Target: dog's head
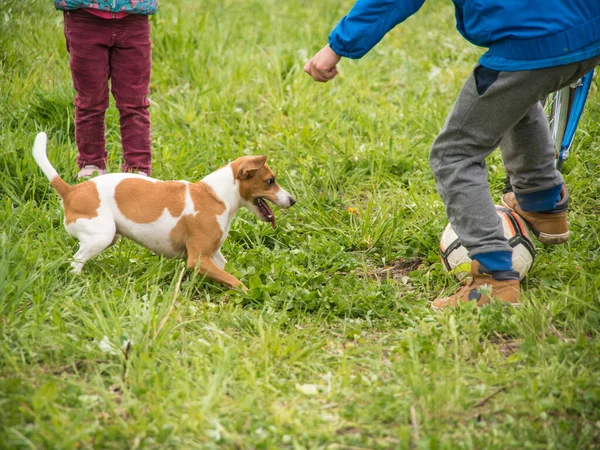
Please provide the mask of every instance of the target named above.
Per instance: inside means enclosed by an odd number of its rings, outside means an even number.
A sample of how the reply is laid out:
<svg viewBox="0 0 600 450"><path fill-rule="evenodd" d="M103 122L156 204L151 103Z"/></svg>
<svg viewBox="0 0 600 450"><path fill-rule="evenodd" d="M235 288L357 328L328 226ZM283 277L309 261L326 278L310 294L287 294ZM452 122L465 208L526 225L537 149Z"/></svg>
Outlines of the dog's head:
<svg viewBox="0 0 600 450"><path fill-rule="evenodd" d="M267 156L245 156L237 159L231 163L234 177L239 185L239 192L244 206L251 210L260 220L267 222L271 222L273 227L275 227L275 216L265 200L267 200L282 208L288 208L294 205L296 201L293 197L278 184L274 174L266 163Z"/></svg>

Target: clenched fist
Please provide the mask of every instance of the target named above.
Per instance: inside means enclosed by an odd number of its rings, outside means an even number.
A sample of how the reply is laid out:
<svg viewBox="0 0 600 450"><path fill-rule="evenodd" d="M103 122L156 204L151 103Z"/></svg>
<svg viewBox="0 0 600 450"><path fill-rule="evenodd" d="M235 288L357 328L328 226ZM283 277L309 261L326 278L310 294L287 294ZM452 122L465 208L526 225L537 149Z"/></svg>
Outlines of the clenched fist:
<svg viewBox="0 0 600 450"><path fill-rule="evenodd" d="M338 55L327 45L326 45L307 62L304 67L304 71L312 77L315 81L326 82L334 78L338 73L336 66L342 57Z"/></svg>

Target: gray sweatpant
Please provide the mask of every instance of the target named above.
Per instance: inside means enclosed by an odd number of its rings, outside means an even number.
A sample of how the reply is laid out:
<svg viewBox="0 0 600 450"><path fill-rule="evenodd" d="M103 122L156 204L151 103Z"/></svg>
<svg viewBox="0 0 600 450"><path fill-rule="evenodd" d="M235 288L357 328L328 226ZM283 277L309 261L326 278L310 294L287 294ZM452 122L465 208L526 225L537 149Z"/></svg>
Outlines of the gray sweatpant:
<svg viewBox="0 0 600 450"><path fill-rule="evenodd" d="M430 155L430 164L434 174L437 188L445 204L449 221L471 256L487 252L512 251L504 237L499 216L495 212L495 207L487 182L487 171L485 159L496 147L500 146L503 160L515 192L523 194L545 190L563 183L563 178L554 166L555 154L548 123L540 101L550 93L572 83L600 63L600 56L585 61L550 68L512 72L499 72L498 76L480 96L478 92L476 76L477 66L465 83L439 135L433 144Z"/></svg>

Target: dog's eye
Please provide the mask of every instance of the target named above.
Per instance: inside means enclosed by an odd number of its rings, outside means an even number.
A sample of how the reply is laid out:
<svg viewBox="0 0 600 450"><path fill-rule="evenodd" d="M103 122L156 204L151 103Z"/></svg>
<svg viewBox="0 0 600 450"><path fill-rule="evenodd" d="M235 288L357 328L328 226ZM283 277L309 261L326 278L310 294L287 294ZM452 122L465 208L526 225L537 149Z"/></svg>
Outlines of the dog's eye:
<svg viewBox="0 0 600 450"><path fill-rule="evenodd" d="M271 178L267 180L267 182L269 185L273 185L275 183L275 179L273 178Z"/></svg>

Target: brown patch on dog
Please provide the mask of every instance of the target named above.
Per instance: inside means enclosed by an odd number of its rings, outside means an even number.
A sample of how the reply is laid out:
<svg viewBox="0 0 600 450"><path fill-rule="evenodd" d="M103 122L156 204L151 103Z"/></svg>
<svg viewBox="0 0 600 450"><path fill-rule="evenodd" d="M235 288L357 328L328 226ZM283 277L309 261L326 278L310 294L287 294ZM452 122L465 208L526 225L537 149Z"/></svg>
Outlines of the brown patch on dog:
<svg viewBox="0 0 600 450"><path fill-rule="evenodd" d="M194 217L191 215L186 215L179 219L176 225L169 234L169 238L174 251L178 253L185 254L186 248L186 242L188 238L188 231L190 223L190 217Z"/></svg>
<svg viewBox="0 0 600 450"><path fill-rule="evenodd" d="M251 202L258 197L267 199L277 204L277 194L280 188L276 181L272 184L268 184L268 180L275 178L274 173L266 163L267 156L247 156L236 159L231 165L234 177L239 181L239 190L241 197L247 201Z"/></svg>
<svg viewBox="0 0 600 450"><path fill-rule="evenodd" d="M241 157L232 162L231 166L233 173L235 179L245 179L253 177L256 172L266 164L267 157L263 155L264 156L247 156Z"/></svg>
<svg viewBox="0 0 600 450"><path fill-rule="evenodd" d="M72 186L66 183L60 176L55 176L50 183L50 184L58 193L61 197L64 197L72 188Z"/></svg>
<svg viewBox="0 0 600 450"><path fill-rule="evenodd" d="M70 186L69 190L61 196L63 201L63 205L65 214L65 223L70 224L81 218L86 219L91 219L98 216L98 209L100 205L100 198L96 184L91 181L87 181L78 185Z"/></svg>
<svg viewBox="0 0 600 450"><path fill-rule="evenodd" d="M208 185L202 182L188 185L196 214L187 214L180 219L169 235L174 251L181 252L188 251L188 263L193 267L201 255L212 256L219 247L223 232L216 218L225 212L226 207L224 203Z"/></svg>
<svg viewBox="0 0 600 450"><path fill-rule="evenodd" d="M219 215L225 212L226 207L224 203L209 185L201 181L196 183L190 184L190 193L194 206L195 211L197 211L211 215Z"/></svg>
<svg viewBox="0 0 600 450"><path fill-rule="evenodd" d="M184 209L187 190L187 183L175 181L161 181L155 182L138 178L128 178L118 183L116 187L114 197L120 211L125 217L134 222L139 223L150 223L159 219L166 208L173 217L179 217Z"/></svg>

